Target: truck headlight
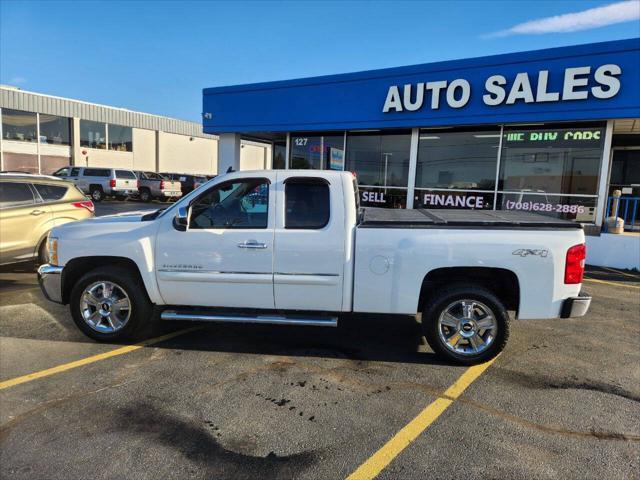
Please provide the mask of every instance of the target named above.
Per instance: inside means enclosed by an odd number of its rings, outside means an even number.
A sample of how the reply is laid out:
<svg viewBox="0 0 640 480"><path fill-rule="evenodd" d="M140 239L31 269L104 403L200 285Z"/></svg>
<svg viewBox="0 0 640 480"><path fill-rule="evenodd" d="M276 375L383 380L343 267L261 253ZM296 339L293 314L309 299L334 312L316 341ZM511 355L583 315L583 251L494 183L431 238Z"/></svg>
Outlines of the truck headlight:
<svg viewBox="0 0 640 480"><path fill-rule="evenodd" d="M47 240L47 250L49 259L49 263L53 265L58 265L58 238L56 237L49 236Z"/></svg>

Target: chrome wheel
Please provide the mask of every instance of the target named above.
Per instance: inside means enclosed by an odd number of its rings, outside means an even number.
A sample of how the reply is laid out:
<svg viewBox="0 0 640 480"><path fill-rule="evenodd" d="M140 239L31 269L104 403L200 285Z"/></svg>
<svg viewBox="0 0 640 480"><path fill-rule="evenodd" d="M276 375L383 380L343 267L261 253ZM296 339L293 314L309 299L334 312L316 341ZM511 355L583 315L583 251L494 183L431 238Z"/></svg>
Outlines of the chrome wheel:
<svg viewBox="0 0 640 480"><path fill-rule="evenodd" d="M498 331L498 325L495 316L489 307L479 301L468 299L462 299L452 303L443 310L438 319L438 333L442 342L450 351L464 355L477 355L488 349L495 339Z"/></svg>
<svg viewBox="0 0 640 480"><path fill-rule="evenodd" d="M94 330L103 333L113 333L118 331L125 327L131 315L131 302L125 290L114 282L106 281L99 281L91 284L85 288L80 298L80 312L86 324Z"/></svg>
<svg viewBox="0 0 640 480"><path fill-rule="evenodd" d="M98 189L96 189L91 192L91 196L94 201L99 202L102 200L102 195L103 197L102 191Z"/></svg>

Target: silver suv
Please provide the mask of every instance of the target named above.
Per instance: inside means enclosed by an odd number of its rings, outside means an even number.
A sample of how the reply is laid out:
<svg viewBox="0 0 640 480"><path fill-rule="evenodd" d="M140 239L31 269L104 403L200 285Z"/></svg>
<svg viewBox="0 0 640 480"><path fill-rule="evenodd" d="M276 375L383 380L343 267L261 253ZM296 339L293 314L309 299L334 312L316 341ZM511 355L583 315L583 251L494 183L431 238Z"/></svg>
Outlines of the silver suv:
<svg viewBox="0 0 640 480"><path fill-rule="evenodd" d="M52 175L73 181L77 187L85 193L89 194L94 202L99 202L103 200L105 196L113 196L122 201L127 197L138 194L138 180L133 171L125 169L106 168L94 167L78 167L71 166L61 168Z"/></svg>

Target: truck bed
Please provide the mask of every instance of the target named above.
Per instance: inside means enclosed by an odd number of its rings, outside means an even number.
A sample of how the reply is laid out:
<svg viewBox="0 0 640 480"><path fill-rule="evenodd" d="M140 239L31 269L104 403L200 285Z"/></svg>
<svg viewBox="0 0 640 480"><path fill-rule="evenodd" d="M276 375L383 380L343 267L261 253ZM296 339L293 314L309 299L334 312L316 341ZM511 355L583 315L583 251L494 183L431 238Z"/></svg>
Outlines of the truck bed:
<svg viewBox="0 0 640 480"><path fill-rule="evenodd" d="M535 213L519 211L470 210L458 209L393 209L366 207L360 210L358 228L469 228L524 229L582 229L581 223L550 217Z"/></svg>

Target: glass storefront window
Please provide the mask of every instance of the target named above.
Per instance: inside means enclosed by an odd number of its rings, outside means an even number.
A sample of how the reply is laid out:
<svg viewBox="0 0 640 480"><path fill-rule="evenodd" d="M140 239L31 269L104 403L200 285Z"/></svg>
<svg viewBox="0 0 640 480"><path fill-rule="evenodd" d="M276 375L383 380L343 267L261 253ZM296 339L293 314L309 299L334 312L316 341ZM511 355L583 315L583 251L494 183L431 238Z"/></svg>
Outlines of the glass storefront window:
<svg viewBox="0 0 640 480"><path fill-rule="evenodd" d="M411 132L407 130L398 132L368 132L348 133L347 140L346 170L356 172L359 185L390 187L406 187L408 180Z"/></svg>
<svg viewBox="0 0 640 480"><path fill-rule="evenodd" d="M509 210L526 211L554 217L588 223L595 221L597 197L581 197L557 195L537 194L526 192L520 192L516 193L503 193L498 196L498 209Z"/></svg>
<svg viewBox="0 0 640 480"><path fill-rule="evenodd" d="M70 145L70 118L44 114L40 114L40 142L43 143L61 145Z"/></svg>
<svg viewBox="0 0 640 480"><path fill-rule="evenodd" d="M640 148L633 148L631 149L614 149L613 153L609 189L609 195L612 195L613 191L619 189L623 195L640 196Z"/></svg>
<svg viewBox="0 0 640 480"><path fill-rule="evenodd" d="M521 128L504 128L499 186L500 190L544 193L549 194L580 194L593 195L597 194L598 178L602 156L605 132L604 126L600 125L595 126L576 125L571 127L550 128L546 126Z"/></svg>
<svg viewBox="0 0 640 480"><path fill-rule="evenodd" d="M493 209L494 197L494 193L473 191L451 190L436 190L416 189L414 196L414 208L445 209Z"/></svg>
<svg viewBox="0 0 640 480"><path fill-rule="evenodd" d="M391 188L367 187L358 187L359 197L361 206L366 207L402 208L406 208L407 200L407 189Z"/></svg>
<svg viewBox="0 0 640 480"><path fill-rule="evenodd" d="M416 188L460 189L467 190L493 190L495 186L495 180L500 140L500 129L464 131L421 130L419 137L416 176Z"/></svg>
<svg viewBox="0 0 640 480"><path fill-rule="evenodd" d="M272 169L285 169L286 165L286 143L278 142L273 144L273 154Z"/></svg>
<svg viewBox="0 0 640 480"><path fill-rule="evenodd" d="M2 133L4 140L9 140L31 142L37 142L37 117L36 113L22 111L2 108Z"/></svg>
<svg viewBox="0 0 640 480"><path fill-rule="evenodd" d="M322 135L314 134L291 134L291 163L290 168L295 169L329 169L331 166L331 154L334 153L334 157L336 156L332 149L336 149L342 152L344 148L344 134L338 134Z"/></svg>
<svg viewBox="0 0 640 480"><path fill-rule="evenodd" d="M109 146L109 150L132 152L132 131L131 127L109 124L108 126Z"/></svg>
<svg viewBox="0 0 640 480"><path fill-rule="evenodd" d="M80 145L83 147L101 149L106 149L106 124L103 123L85 120L80 120Z"/></svg>

